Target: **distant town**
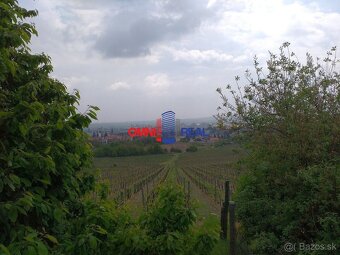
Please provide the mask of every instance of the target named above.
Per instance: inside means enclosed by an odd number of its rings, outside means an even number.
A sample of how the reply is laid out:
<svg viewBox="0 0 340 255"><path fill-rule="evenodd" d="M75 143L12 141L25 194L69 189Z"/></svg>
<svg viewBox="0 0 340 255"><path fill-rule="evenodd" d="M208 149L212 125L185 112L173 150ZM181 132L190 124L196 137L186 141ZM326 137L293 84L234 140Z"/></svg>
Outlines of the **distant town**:
<svg viewBox="0 0 340 255"><path fill-rule="evenodd" d="M176 119L176 142L194 142L211 143L219 141L219 140L229 138L231 134L229 130L222 130L217 127L215 119L211 118L206 118L202 119ZM91 142L96 143L106 144L119 141L128 141L138 138L136 137L133 138L128 135L129 128L137 126L150 127L150 128L155 124L151 121L138 121L140 122L122 123L97 123L91 124L88 128L83 131L87 132L90 136ZM181 129L186 128L194 128L192 127L204 130L204 135L198 135L194 137L189 138L183 134L182 135Z"/></svg>

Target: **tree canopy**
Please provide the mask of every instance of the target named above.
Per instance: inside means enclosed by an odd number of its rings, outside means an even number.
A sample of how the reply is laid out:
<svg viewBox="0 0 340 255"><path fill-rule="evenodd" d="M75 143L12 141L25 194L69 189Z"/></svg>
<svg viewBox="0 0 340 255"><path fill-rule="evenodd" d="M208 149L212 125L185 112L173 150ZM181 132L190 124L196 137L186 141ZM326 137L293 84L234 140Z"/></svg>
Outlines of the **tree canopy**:
<svg viewBox="0 0 340 255"><path fill-rule="evenodd" d="M95 110L99 109L90 105L85 115L76 111L80 96L77 90L73 94L67 93L67 88L59 81L50 77L53 68L49 57L44 54L32 54L28 46L32 35L38 35L33 25L23 21L37 15L37 11L29 11L18 6L17 1L9 0L0 2L0 144L0 250L5 253L9 251L14 254L47 254L48 247L58 244L58 236L64 231L66 219L78 214L82 204L80 197L93 186L93 176L86 174L83 170L90 162L92 150L82 129L88 126L92 118L96 117Z"/></svg>
<svg viewBox="0 0 340 255"><path fill-rule="evenodd" d="M243 88L240 84L240 77L236 77L236 90L227 84L227 94L221 88L217 89L223 101L217 117L221 126L226 125L239 132L239 137L250 155L242 162L247 174L240 178L236 198L238 205L237 211L243 230L243 235L257 254L276 254L283 251L284 242L299 243L340 243L340 204L339 200L340 156L340 76L336 65L339 61L336 57L336 47L332 48L323 60L315 59L308 53L306 64L301 63L296 56L289 48L289 43L283 43L278 55L271 53L265 70L261 67L256 56L254 60L255 74L247 70L245 76L248 83Z"/></svg>

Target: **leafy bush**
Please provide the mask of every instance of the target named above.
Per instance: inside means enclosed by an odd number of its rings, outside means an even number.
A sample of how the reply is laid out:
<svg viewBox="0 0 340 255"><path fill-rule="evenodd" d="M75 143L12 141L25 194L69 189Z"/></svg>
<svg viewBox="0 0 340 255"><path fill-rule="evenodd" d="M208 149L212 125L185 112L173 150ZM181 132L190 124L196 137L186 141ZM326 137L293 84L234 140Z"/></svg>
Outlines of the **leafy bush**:
<svg viewBox="0 0 340 255"><path fill-rule="evenodd" d="M164 152L164 151L160 145L161 144L155 144L151 146L147 149L147 152L150 154L163 154Z"/></svg>
<svg viewBox="0 0 340 255"><path fill-rule="evenodd" d="M116 143L100 145L96 145L94 149L94 155L97 157L114 157L137 156L144 155L157 154L161 154L165 153L165 152L160 145L161 144L154 144L144 145L143 143L137 142L139 143L134 142L132 143Z"/></svg>
<svg viewBox="0 0 340 255"><path fill-rule="evenodd" d="M116 206L114 202L103 199L98 201L89 200L85 203L78 217L74 219L68 231L61 241L59 248L64 254L105 254L138 255L146 254L150 255L175 254L181 255L198 254L207 255L212 251L217 239L217 233L212 232L208 232L203 229L195 229L193 225L196 219L195 210L191 207L187 207L184 192L177 187L165 186L159 189L156 200L151 206L149 211L144 213L138 221L132 220L124 210Z"/></svg>
<svg viewBox="0 0 340 255"><path fill-rule="evenodd" d="M173 147L171 147L170 152L176 153L180 153L183 151L181 149Z"/></svg>
<svg viewBox="0 0 340 255"><path fill-rule="evenodd" d="M148 255L149 254L210 254L217 239L217 233L206 232L201 229L195 231L192 227L196 219L195 209L191 206L187 206L184 192L179 187L165 186L159 190L157 198L150 211L141 217L141 226L146 232L151 241Z"/></svg>
<svg viewBox="0 0 340 255"><path fill-rule="evenodd" d="M198 150L197 146L193 145L189 146L186 150L186 152L194 152L198 151Z"/></svg>
<svg viewBox="0 0 340 255"><path fill-rule="evenodd" d="M82 170L91 163L91 148L87 141L88 137L83 131L96 116L95 112L98 108L90 106L88 110L84 115L77 112L76 106L79 102L79 93L69 94L65 86L58 81L49 77L52 68L49 57L43 54L32 55L27 45L30 41L31 35L36 33L33 25L23 22L25 18L37 16L37 11L28 11L19 7L16 0L7 0L0 2L0 149L0 250L6 254L46 254L57 246L67 227L67 220L77 216L78 209L82 207L81 196L93 187L94 178Z"/></svg>
<svg viewBox="0 0 340 255"><path fill-rule="evenodd" d="M233 144L233 140L231 139L225 139L218 141L214 143L214 147L220 147L227 146L231 144Z"/></svg>
<svg viewBox="0 0 340 255"><path fill-rule="evenodd" d="M280 49L279 57L271 53L267 64L268 72L264 73L255 57L256 79L247 70L246 75L249 85L244 87L244 93L234 91L228 84L227 89L231 91L233 102L218 88L224 105L227 109L226 113L217 115L221 125L227 122L232 124L232 128L240 132L240 138L250 153L243 163L248 172L240 179L236 196L238 217L242 224L243 234L253 251L259 254L275 254L282 253L284 243L328 244L331 243L340 244L339 214L340 210L338 187L340 176L340 97L339 93L340 75L335 68L337 60L335 56L336 47L327 53L324 66L315 62L311 56L307 53L307 63L301 65L290 50L286 42ZM236 83L240 92L239 77L236 77Z"/></svg>

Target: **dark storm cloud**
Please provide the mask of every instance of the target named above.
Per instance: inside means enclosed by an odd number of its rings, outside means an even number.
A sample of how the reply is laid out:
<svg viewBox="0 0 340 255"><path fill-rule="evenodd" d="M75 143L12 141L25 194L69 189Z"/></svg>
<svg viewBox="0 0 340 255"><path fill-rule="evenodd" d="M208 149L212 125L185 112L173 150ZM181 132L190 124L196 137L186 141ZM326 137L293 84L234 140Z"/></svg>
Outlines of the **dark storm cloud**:
<svg viewBox="0 0 340 255"><path fill-rule="evenodd" d="M96 49L101 52L104 56L109 58L122 57L134 57L143 56L149 54L151 47L159 42L176 40L187 34L193 32L204 20L210 16L210 11L206 6L208 1L200 0L195 0L147 1L128 1L123 3L119 1L112 6L112 13L117 12L114 15L110 14L107 18L104 31L95 44Z"/></svg>

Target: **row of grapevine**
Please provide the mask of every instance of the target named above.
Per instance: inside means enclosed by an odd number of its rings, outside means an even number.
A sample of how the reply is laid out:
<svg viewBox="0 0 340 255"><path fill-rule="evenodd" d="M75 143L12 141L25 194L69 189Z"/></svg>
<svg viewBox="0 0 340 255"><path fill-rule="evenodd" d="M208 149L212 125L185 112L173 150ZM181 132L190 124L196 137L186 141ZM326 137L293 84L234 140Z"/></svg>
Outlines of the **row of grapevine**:
<svg viewBox="0 0 340 255"><path fill-rule="evenodd" d="M166 177L168 170L157 161L155 162L143 162L143 164L136 164L136 162L121 162L119 165L115 164L102 167L99 178L99 182L101 183L101 187L105 187L108 197L114 199L119 205L123 205L130 199L135 196L139 196L143 203L143 207L147 207L148 202L154 198L154 190ZM100 191L98 191L92 196L96 197Z"/></svg>
<svg viewBox="0 0 340 255"><path fill-rule="evenodd" d="M225 191L224 183L226 179L230 181L230 189L232 193L235 189L236 180L240 173L233 167L231 162L216 161L214 155L210 155L206 157L197 157L195 158L189 155L181 158L179 162L178 177L178 183L183 184L187 183L188 181L192 183L211 198L214 202L221 206L223 202L223 195Z"/></svg>

